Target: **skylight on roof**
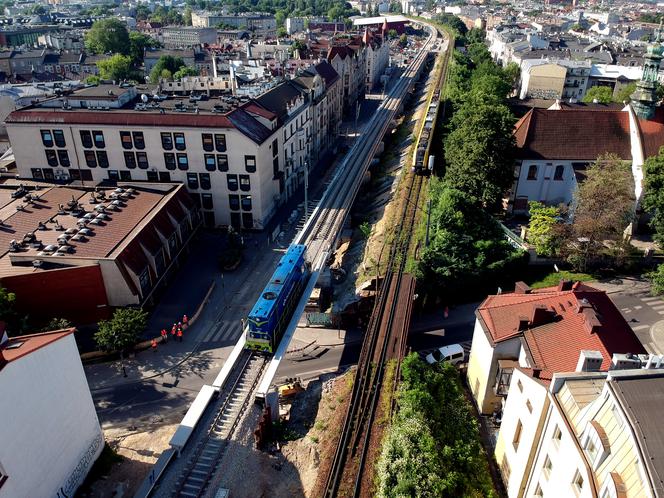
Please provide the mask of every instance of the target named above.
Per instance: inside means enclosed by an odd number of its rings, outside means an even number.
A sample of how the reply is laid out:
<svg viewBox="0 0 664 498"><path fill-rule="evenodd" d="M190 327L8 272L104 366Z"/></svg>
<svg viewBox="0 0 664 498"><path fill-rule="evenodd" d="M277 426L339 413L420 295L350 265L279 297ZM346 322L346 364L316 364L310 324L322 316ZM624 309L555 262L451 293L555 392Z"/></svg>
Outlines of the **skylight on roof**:
<svg viewBox="0 0 664 498"><path fill-rule="evenodd" d="M17 349L21 347L24 343L26 341L15 341L17 342L13 342L5 347L5 349Z"/></svg>

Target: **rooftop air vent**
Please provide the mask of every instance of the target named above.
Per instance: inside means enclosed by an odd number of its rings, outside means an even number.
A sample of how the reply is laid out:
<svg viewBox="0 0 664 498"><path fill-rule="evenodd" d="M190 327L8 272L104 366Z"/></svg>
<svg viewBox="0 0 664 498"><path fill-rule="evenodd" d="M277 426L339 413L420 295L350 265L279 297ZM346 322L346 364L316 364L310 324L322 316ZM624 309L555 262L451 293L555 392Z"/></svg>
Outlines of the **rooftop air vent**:
<svg viewBox="0 0 664 498"><path fill-rule="evenodd" d="M69 229L65 230L65 234L70 235L72 235L76 234L78 230L77 229L72 227L73 228L67 228Z"/></svg>
<svg viewBox="0 0 664 498"><path fill-rule="evenodd" d="M96 219L91 220L90 223L91 224L95 225L99 225L103 223L103 221L95 218Z"/></svg>
<svg viewBox="0 0 664 498"><path fill-rule="evenodd" d="M100 220L108 220L109 218L109 216L103 213L99 213L95 218L95 219Z"/></svg>
<svg viewBox="0 0 664 498"><path fill-rule="evenodd" d="M57 250L57 246L52 244L50 244L43 248L44 253L45 252L53 252Z"/></svg>
<svg viewBox="0 0 664 498"><path fill-rule="evenodd" d="M32 264L34 268L39 268L41 267L43 263L42 260L37 259L32 261Z"/></svg>
<svg viewBox="0 0 664 498"><path fill-rule="evenodd" d="M82 228L78 233L85 236L89 236L93 234L93 231L87 228Z"/></svg>
<svg viewBox="0 0 664 498"><path fill-rule="evenodd" d="M95 214L91 213L87 213L82 217L89 220L95 218Z"/></svg>
<svg viewBox="0 0 664 498"><path fill-rule="evenodd" d="M105 206L101 205L99 205L95 207L95 211L101 213L105 212L106 209Z"/></svg>
<svg viewBox="0 0 664 498"><path fill-rule="evenodd" d="M78 233L72 237L72 240L82 242L84 242L86 239L85 235Z"/></svg>

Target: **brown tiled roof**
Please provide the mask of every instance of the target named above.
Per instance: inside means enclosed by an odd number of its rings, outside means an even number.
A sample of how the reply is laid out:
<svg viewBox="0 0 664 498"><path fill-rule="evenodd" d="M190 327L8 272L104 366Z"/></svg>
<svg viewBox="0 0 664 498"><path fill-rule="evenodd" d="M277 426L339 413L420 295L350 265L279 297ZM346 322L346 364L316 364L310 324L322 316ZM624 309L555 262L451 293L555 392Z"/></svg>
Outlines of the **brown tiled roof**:
<svg viewBox="0 0 664 498"><path fill-rule="evenodd" d="M73 333L75 329L74 328L30 335L19 336L11 338L6 342L0 346L0 370L7 363L14 361Z"/></svg>
<svg viewBox="0 0 664 498"><path fill-rule="evenodd" d="M533 368L541 370L540 378L549 381L554 373L574 371L581 350L599 350L604 358L601 370L607 370L613 353L645 353L644 348L619 311L605 293L587 285L577 283L572 290L559 291L557 287L534 290L527 294L507 293L488 297L476 311L486 326L493 342L496 343L522 335L534 363ZM531 318L535 305L545 308L551 319L544 320L542 324L529 324L523 332L519 330L520 317ZM600 326L591 332L592 316L596 316ZM593 312L583 310L584 305Z"/></svg>
<svg viewBox="0 0 664 498"><path fill-rule="evenodd" d="M643 149L645 158L652 157L658 155L660 147L664 146L664 108L658 106L653 120L638 119L638 123L641 133Z"/></svg>
<svg viewBox="0 0 664 498"><path fill-rule="evenodd" d="M539 109L532 109L516 123L514 133L518 149L517 156L522 159L535 159L594 160L599 156L606 153L613 153L626 160L631 160L629 116L627 112L619 111L601 111L586 109L553 110Z"/></svg>

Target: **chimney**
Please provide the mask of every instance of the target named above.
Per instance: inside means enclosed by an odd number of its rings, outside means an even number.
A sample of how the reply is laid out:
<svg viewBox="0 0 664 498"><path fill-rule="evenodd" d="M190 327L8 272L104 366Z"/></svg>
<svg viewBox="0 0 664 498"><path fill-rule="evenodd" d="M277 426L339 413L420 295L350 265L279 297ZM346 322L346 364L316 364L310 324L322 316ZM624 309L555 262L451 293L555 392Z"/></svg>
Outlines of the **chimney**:
<svg viewBox="0 0 664 498"><path fill-rule="evenodd" d="M528 318L524 316L520 316L519 318L518 331L524 331L528 328L529 324L530 323Z"/></svg>
<svg viewBox="0 0 664 498"><path fill-rule="evenodd" d="M530 322L530 327L535 327L546 324L546 323L550 323L555 315L552 311L548 309L543 305L539 304L533 306Z"/></svg>
<svg viewBox="0 0 664 498"><path fill-rule="evenodd" d="M571 290L573 285L573 281L569 280L561 279L558 285L557 291L567 291Z"/></svg>
<svg viewBox="0 0 664 498"><path fill-rule="evenodd" d="M532 373L533 378L538 379L540 378L541 370L542 369L533 369L533 375Z"/></svg>
<svg viewBox="0 0 664 498"><path fill-rule="evenodd" d="M600 371L601 365L603 361L603 356L599 351L591 350L580 350L579 357L575 371L578 372L587 372Z"/></svg>
<svg viewBox="0 0 664 498"><path fill-rule="evenodd" d="M515 283L515 288L514 292L517 294L529 294L531 293L531 289L526 283L522 281L519 281Z"/></svg>

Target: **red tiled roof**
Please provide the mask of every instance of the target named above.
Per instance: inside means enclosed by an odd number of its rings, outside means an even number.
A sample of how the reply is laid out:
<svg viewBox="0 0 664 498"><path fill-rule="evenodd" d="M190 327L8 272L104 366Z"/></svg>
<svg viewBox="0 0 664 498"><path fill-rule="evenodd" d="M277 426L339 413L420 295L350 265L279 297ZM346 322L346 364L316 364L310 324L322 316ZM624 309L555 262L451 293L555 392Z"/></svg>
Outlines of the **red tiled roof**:
<svg viewBox="0 0 664 498"><path fill-rule="evenodd" d="M641 133L644 156L646 158L652 157L658 155L660 147L664 146L664 108L658 106L654 119L650 120L639 119L638 122Z"/></svg>
<svg viewBox="0 0 664 498"><path fill-rule="evenodd" d="M595 350L601 352L604 358L602 369L607 370L613 353L645 353L644 348L630 327L605 292L583 284L576 284L572 290L560 291L556 287L534 290L528 294L507 293L488 297L476 311L482 319L494 343L499 342L522 335L534 362L533 369L542 370L538 378L549 381L555 372L569 372L575 370L581 350ZM555 317L541 325L529 326L523 331L519 331L520 317L531 318L534 306L543 306L550 312L555 311ZM595 332L591 332L589 314L579 310L580 306L590 306L599 321L600 326Z"/></svg>
<svg viewBox="0 0 664 498"><path fill-rule="evenodd" d="M30 335L19 336L11 338L6 342L0 346L0 370L7 363L14 361L73 333L75 328L68 329Z"/></svg>
<svg viewBox="0 0 664 498"><path fill-rule="evenodd" d="M544 109L532 109L515 124L514 133L518 149L517 156L523 159L540 159L593 160L605 153L615 153L622 159L631 160L631 154L629 116L627 112L619 111L600 111L589 109L552 110Z"/></svg>

